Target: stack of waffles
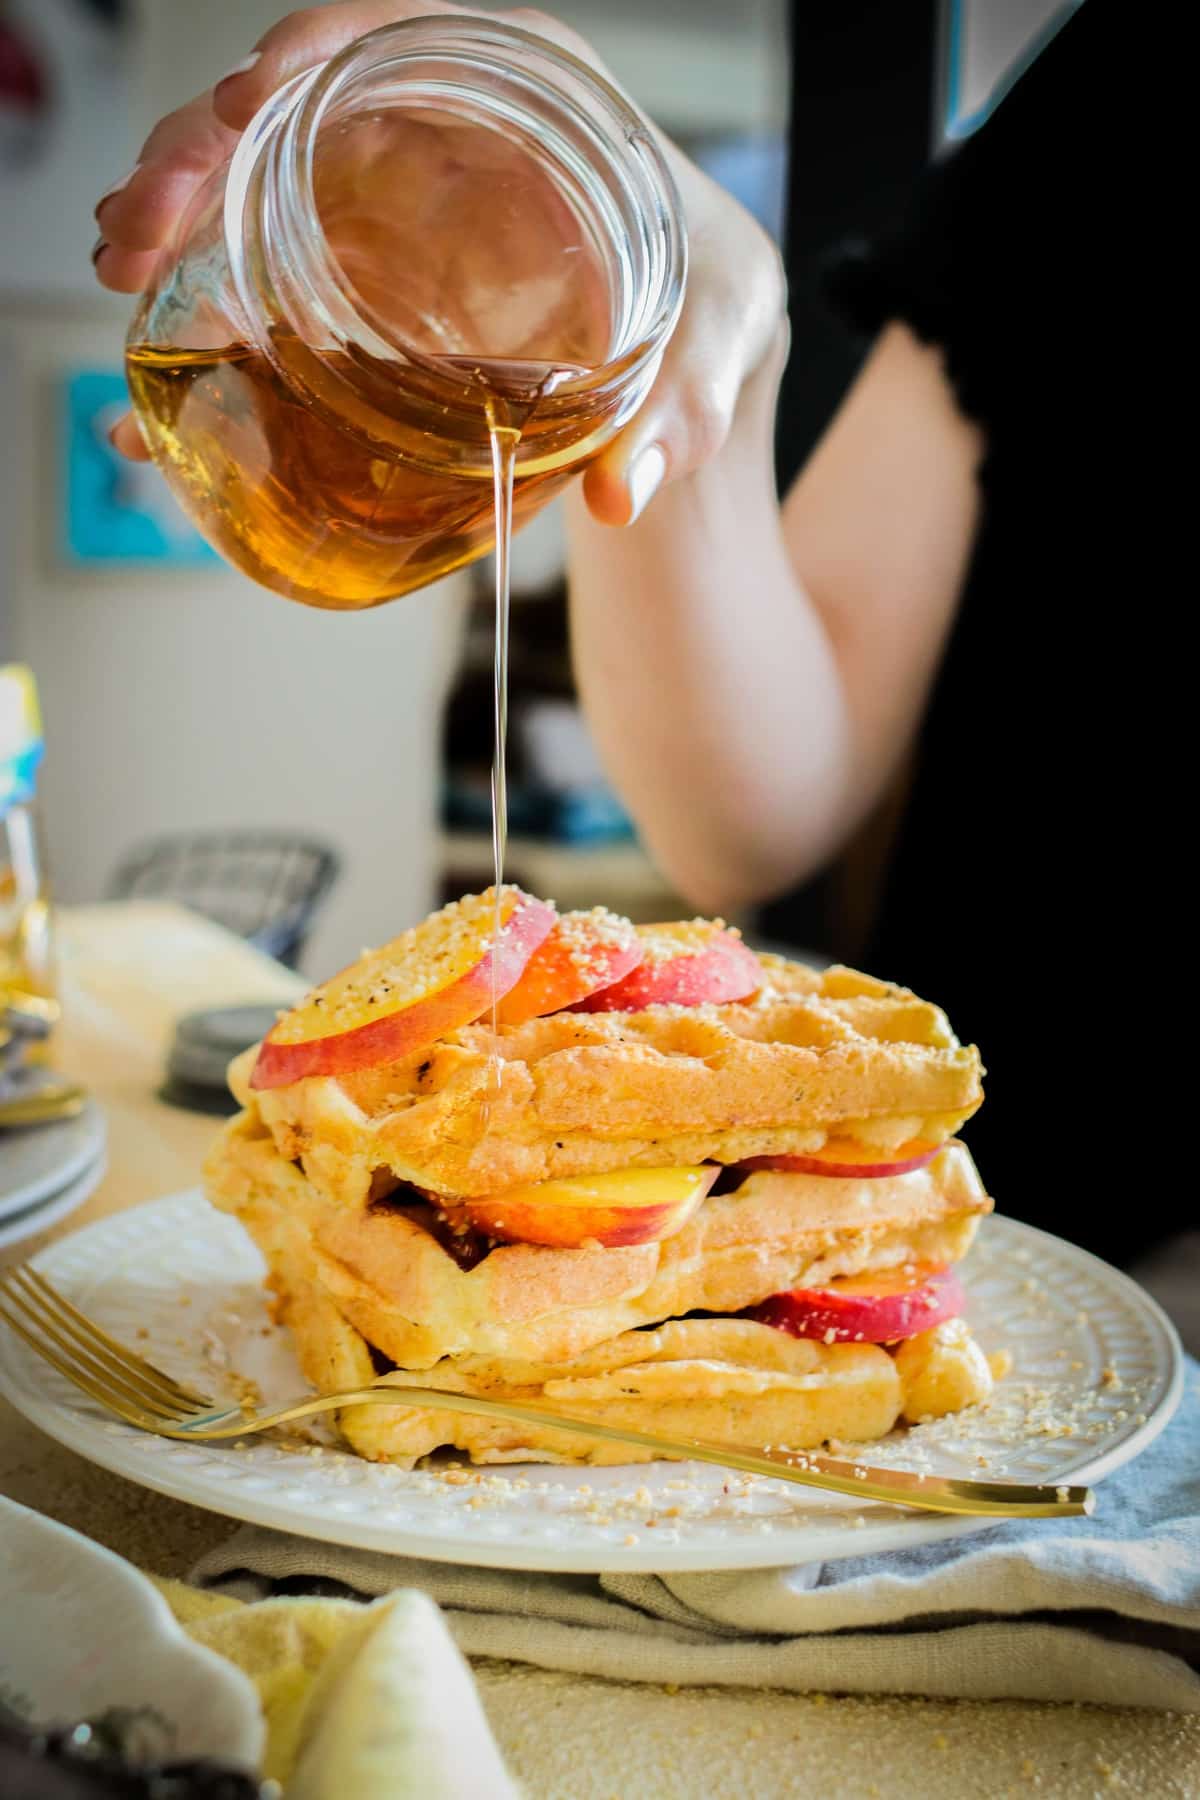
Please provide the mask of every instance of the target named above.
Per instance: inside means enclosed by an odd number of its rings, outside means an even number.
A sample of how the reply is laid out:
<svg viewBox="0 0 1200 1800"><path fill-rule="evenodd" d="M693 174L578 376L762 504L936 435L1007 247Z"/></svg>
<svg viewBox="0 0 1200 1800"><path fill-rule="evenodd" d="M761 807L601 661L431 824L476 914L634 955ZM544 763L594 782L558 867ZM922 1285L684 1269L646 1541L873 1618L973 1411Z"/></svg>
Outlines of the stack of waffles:
<svg viewBox="0 0 1200 1800"><path fill-rule="evenodd" d="M444 1445L482 1462L637 1461L638 1451L561 1431L402 1404L405 1384L546 1404L585 1418L739 1445L811 1448L831 1439L861 1441L985 1398L993 1377L964 1320L955 1270L990 1203L958 1131L982 1100L978 1052L958 1043L941 1011L905 990L842 967L821 970L753 952L717 922L635 928L603 911L558 917L549 905L510 889L458 902L319 988L230 1070L242 1112L227 1126L205 1169L210 1200L239 1218L262 1250L278 1316L290 1328L305 1375L321 1391L352 1389L383 1378L397 1389L397 1406L344 1409L339 1425L361 1455L406 1465Z"/></svg>

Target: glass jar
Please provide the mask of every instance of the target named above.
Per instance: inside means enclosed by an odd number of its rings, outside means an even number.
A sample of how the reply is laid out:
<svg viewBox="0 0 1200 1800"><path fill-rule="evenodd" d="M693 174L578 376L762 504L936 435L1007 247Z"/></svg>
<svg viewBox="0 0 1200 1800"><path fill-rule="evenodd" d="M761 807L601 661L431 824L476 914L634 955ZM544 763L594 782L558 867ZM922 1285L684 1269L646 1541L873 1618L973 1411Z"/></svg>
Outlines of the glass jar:
<svg viewBox="0 0 1200 1800"><path fill-rule="evenodd" d="M544 505L626 422L649 390L682 302L687 248L678 193L650 130L614 88L577 58L528 32L480 18L445 16L385 26L280 89L255 118L230 160L197 194L136 313L127 348L127 374L145 438L180 502L210 542L248 575L292 599L339 610L369 607L430 582L494 545L492 429L515 433L514 529Z"/></svg>

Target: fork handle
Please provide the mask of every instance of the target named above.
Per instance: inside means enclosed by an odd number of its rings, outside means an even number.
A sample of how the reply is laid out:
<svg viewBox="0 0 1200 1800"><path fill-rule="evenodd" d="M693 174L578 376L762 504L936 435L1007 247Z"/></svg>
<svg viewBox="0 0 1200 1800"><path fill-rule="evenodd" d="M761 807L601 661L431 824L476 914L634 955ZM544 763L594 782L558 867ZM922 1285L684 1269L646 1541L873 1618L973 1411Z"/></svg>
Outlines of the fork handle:
<svg viewBox="0 0 1200 1800"><path fill-rule="evenodd" d="M385 1381L364 1389L317 1396L260 1415L222 1412L205 1415L170 1435L180 1438L232 1438L321 1413L363 1404L426 1408L538 1425L654 1450L667 1457L704 1462L851 1496L932 1512L996 1518L1078 1516L1092 1513L1095 1495L1088 1488L958 1480L775 1449L755 1451L689 1438L671 1438L562 1414L539 1406L411 1386L389 1386Z"/></svg>

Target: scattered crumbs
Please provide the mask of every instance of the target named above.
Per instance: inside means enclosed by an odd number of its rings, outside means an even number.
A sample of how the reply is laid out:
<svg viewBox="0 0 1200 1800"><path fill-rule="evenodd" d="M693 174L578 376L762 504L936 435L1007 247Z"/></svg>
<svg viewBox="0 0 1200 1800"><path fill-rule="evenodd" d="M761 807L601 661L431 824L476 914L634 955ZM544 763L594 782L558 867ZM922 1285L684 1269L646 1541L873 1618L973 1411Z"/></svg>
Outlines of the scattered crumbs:
<svg viewBox="0 0 1200 1800"><path fill-rule="evenodd" d="M147 1328L143 1327L139 1327L136 1332L136 1337L140 1340L148 1340L150 1334Z"/></svg>
<svg viewBox="0 0 1200 1800"><path fill-rule="evenodd" d="M623 1538L623 1545L627 1547L636 1547L640 1541L636 1534L630 1533Z"/></svg>
<svg viewBox="0 0 1200 1800"><path fill-rule="evenodd" d="M1065 1504L1069 1498L1069 1487L1061 1485L1055 1489L1057 1501L1061 1504Z"/></svg>
<svg viewBox="0 0 1200 1800"><path fill-rule="evenodd" d="M1105 1367L1102 1372L1101 1381L1103 1387L1112 1391L1122 1391L1124 1384L1117 1370L1112 1367Z"/></svg>
<svg viewBox="0 0 1200 1800"><path fill-rule="evenodd" d="M261 1407L263 1398L261 1390L257 1383L250 1379L241 1376L235 1372L230 1372L228 1379L228 1383L238 1404L245 1411L256 1411Z"/></svg>
<svg viewBox="0 0 1200 1800"><path fill-rule="evenodd" d="M944 1750L948 1749L948 1739L944 1733L939 1732L934 1735L932 1742L935 1748L939 1750Z"/></svg>
<svg viewBox="0 0 1200 1800"><path fill-rule="evenodd" d="M230 1356L228 1348L211 1328L206 1328L203 1332L201 1338L204 1359L208 1366L218 1371L227 1371L230 1366Z"/></svg>
<svg viewBox="0 0 1200 1800"><path fill-rule="evenodd" d="M664 1683L663 1691L668 1695L676 1695L680 1692L679 1684L672 1682Z"/></svg>

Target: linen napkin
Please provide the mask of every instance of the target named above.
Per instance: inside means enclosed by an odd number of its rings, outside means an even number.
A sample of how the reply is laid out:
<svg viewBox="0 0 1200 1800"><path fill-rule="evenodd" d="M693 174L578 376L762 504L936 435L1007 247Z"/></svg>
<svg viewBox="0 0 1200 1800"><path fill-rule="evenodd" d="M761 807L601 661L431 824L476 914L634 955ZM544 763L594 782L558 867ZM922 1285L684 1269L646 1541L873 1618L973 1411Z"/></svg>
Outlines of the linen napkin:
<svg viewBox="0 0 1200 1800"><path fill-rule="evenodd" d="M362 1551L247 1527L196 1565L191 1580L245 1598L308 1592L376 1597L400 1587L425 1590L444 1610L453 1636L463 1652L623 1680L990 1699L1045 1699L1200 1711L1200 1366L1188 1359L1183 1400L1172 1423L1141 1456L1101 1484L1093 1518L1015 1522L900 1552L762 1570L652 1575L560 1575L462 1567Z"/></svg>
<svg viewBox="0 0 1200 1800"><path fill-rule="evenodd" d="M176 1581L152 1577L183 1628L194 1641L233 1662L257 1684L267 1735L260 1774L284 1785L291 1800L458 1800L477 1795L493 1800L519 1800L486 1721L472 1676L447 1634L444 1618L424 1593L401 1590L368 1606L346 1600L290 1598L245 1605L229 1597L200 1593Z"/></svg>

